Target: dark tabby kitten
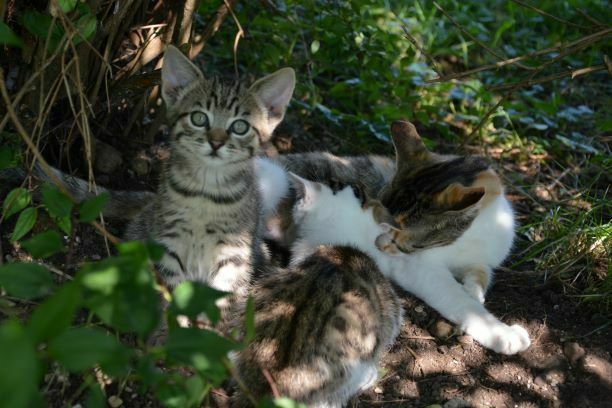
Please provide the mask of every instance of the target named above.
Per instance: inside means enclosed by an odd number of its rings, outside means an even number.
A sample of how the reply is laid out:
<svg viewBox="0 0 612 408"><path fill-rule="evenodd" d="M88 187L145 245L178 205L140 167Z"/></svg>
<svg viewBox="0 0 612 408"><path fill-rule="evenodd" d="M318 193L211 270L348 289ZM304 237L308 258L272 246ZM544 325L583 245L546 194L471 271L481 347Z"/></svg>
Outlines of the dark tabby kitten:
<svg viewBox="0 0 612 408"><path fill-rule="evenodd" d="M356 231L368 232L371 244L382 230L376 221L374 213L385 210L379 203L369 200L355 188L337 186L335 190L323 185L292 177L298 196L291 214L299 220L298 239L293 248L293 260L289 269L270 269L253 288L255 319L255 337L248 347L234 355L237 372L249 391L258 399L271 393L270 380L281 395L288 396L311 407L341 407L354 395L372 385L377 378L377 366L380 356L392 343L398 332L402 316L402 309L389 281L384 278L375 262L365 253L353 247L350 235L324 233L336 217L349 217ZM233 399L233 407L251 406L246 397L239 392Z"/></svg>

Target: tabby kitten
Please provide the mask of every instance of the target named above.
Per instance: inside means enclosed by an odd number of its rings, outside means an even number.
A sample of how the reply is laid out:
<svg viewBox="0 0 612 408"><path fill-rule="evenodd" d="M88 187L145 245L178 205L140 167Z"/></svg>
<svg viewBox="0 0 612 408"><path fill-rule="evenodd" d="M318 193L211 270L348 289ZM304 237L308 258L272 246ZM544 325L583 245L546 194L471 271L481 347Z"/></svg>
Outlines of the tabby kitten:
<svg viewBox="0 0 612 408"><path fill-rule="evenodd" d="M261 206L252 159L262 142L268 139L274 129L282 119L293 92L295 81L294 71L289 68L282 69L257 81L248 89L239 82L231 84L207 78L176 48L169 46L166 51L162 71L161 95L166 105L171 135L170 159L165 164L157 193L128 226L125 238L132 239L152 238L166 247L166 253L160 262L159 269L168 285L174 286L185 280L202 281L217 289L233 293L238 299L247 293L252 272L262 258L260 242L261 236L260 216ZM228 306L229 299L225 299L220 306Z"/></svg>
<svg viewBox="0 0 612 408"><path fill-rule="evenodd" d="M335 216L348 212L354 217L357 224L363 225L373 241L377 233L383 232L375 219L375 212L385 211L381 204L366 200L363 194L355 195L354 189L340 187L335 191L324 185L307 181L295 176L293 180L298 196L292 212L298 220L298 240L294 245L292 266L287 269L270 269L253 288L255 327L255 337L246 349L240 351L234 357L238 375L256 399L271 393L270 384L262 372L266 370L279 393L306 404L310 407L342 407L355 394L371 386L377 378L377 365L381 355L393 342L398 333L402 318L401 305L389 282L369 256L350 245L350 239L341 234L331 237L318 231L333 225ZM245 396L239 393L233 399L233 407L251 406Z"/></svg>

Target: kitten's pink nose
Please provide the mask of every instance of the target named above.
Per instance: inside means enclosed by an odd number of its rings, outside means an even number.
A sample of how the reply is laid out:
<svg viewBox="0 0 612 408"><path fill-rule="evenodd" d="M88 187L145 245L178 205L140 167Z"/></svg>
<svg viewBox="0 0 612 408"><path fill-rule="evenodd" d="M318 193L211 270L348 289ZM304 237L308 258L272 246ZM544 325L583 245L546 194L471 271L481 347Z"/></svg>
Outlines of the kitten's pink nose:
<svg viewBox="0 0 612 408"><path fill-rule="evenodd" d="M226 143L223 141L213 140L209 140L209 143L213 150L214 151L216 151Z"/></svg>

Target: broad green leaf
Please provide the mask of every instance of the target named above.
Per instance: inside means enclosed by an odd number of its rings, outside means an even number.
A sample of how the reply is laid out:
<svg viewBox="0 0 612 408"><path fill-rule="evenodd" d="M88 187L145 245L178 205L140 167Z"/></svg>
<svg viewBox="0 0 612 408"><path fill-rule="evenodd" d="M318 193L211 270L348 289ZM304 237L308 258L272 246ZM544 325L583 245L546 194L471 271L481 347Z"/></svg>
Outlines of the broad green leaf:
<svg viewBox="0 0 612 408"><path fill-rule="evenodd" d="M37 209L33 207L29 207L22 211L19 216L16 223L15 227L11 236L11 241L16 241L20 239L30 231L35 224L37 217Z"/></svg>
<svg viewBox="0 0 612 408"><path fill-rule="evenodd" d="M256 408L306 408L306 405L292 400L292 399L285 397L280 397L274 399L270 397L265 397L267 398L262 399Z"/></svg>
<svg viewBox="0 0 612 408"><path fill-rule="evenodd" d="M55 337L68 327L73 319L77 308L81 300L81 290L75 283L71 282L64 285L51 297L34 310L27 326L27 330L33 341L37 342L47 341Z"/></svg>
<svg viewBox="0 0 612 408"><path fill-rule="evenodd" d="M155 386L155 394L159 401L166 407L172 408L199 407L203 399L211 388L210 384L205 383L200 376L195 375L189 378L177 378L177 376L168 377L166 380L159 383Z"/></svg>
<svg viewBox="0 0 612 408"><path fill-rule="evenodd" d="M72 233L72 223L71 218L70 216L64 217L56 217L51 215L52 220L53 220L60 229L67 235L71 235Z"/></svg>
<svg viewBox="0 0 612 408"><path fill-rule="evenodd" d="M3 218L6 219L12 215L24 209L31 201L31 195L29 191L24 188L15 188L8 194L3 203Z"/></svg>
<svg viewBox="0 0 612 408"><path fill-rule="evenodd" d="M75 45L78 44L84 40L89 40L95 31L97 26L97 22L96 17L90 14L86 14L79 18L80 19L76 22L76 26L80 35L75 36L73 42Z"/></svg>
<svg viewBox="0 0 612 408"><path fill-rule="evenodd" d="M177 362L190 365L207 378L214 382L220 382L226 377L227 373L222 361L227 355L229 351L237 349L240 346L221 336L211 331L194 328L178 328L170 332L166 345L168 358Z"/></svg>
<svg viewBox="0 0 612 408"><path fill-rule="evenodd" d="M104 205L108 199L108 193L107 192L101 194L84 201L79 206L79 222L89 222L95 220L99 215Z"/></svg>
<svg viewBox="0 0 612 408"><path fill-rule="evenodd" d="M85 400L85 407L90 408L106 408L107 406L106 399L98 383L94 383L89 387L89 391Z"/></svg>
<svg viewBox="0 0 612 408"><path fill-rule="evenodd" d="M64 35L63 29L59 26L57 22L54 22L52 17L34 10L28 10L23 14L22 24L31 34L41 39L41 41L48 41L49 46L47 51L52 52L58 47L61 42Z"/></svg>
<svg viewBox="0 0 612 408"><path fill-rule="evenodd" d="M32 263L11 263L0 267L0 283L10 295L21 298L30 299L39 298L44 296L50 294L54 286L52 277L44 266Z"/></svg>
<svg viewBox="0 0 612 408"><path fill-rule="evenodd" d="M52 185L46 183L42 189L42 200L48 211L51 215L60 219L70 216L73 204L71 199Z"/></svg>
<svg viewBox="0 0 612 408"><path fill-rule="evenodd" d="M20 48L23 47L23 42L11 29L6 23L0 21L0 43L8 46L12 46Z"/></svg>
<svg viewBox="0 0 612 408"><path fill-rule="evenodd" d="M74 9L77 3L77 0L57 0L58 4L60 8L64 13L68 13Z"/></svg>
<svg viewBox="0 0 612 408"><path fill-rule="evenodd" d="M312 41L310 48L311 53L313 54L317 53L320 48L320 42L317 40L313 40L315 41Z"/></svg>
<svg viewBox="0 0 612 408"><path fill-rule="evenodd" d="M4 145L0 147L0 171L5 169L10 168L17 166L18 162L16 159L14 149L9 146Z"/></svg>
<svg viewBox="0 0 612 408"><path fill-rule="evenodd" d="M62 240L59 234L56 231L50 230L39 234L26 241L22 242L22 246L35 258L46 258L62 250L63 246Z"/></svg>
<svg viewBox="0 0 612 408"><path fill-rule="evenodd" d="M150 273L148 260L136 254L132 256L122 256L110 258L97 263L87 265L79 272L78 279L84 287L92 291L86 297L86 305L105 322L120 331L125 332L136 332L143 336L151 332L158 324L160 313L159 298L154 286L154 282Z"/></svg>
<svg viewBox="0 0 612 408"><path fill-rule="evenodd" d="M10 320L4 322L0 328L0 359L1 363L0 372L0 395L2 399L2 407L33 407L42 406L42 400L38 390L38 382L41 370L37 358L35 346L24 329L18 322Z"/></svg>
<svg viewBox="0 0 612 408"><path fill-rule="evenodd" d="M186 281L182 283L174 289L172 298L171 311L177 315L185 315L191 318L195 318L201 313L205 313L212 323L216 324L220 316L220 312L215 303L217 300L227 295L227 293L212 288L202 283Z"/></svg>
<svg viewBox="0 0 612 408"><path fill-rule="evenodd" d="M98 364L103 366L117 358L121 355L125 355L125 347L118 340L108 333L100 329L81 327L67 330L59 335L49 343L48 350L52 357L56 359L60 364L70 371L77 372L90 368Z"/></svg>
<svg viewBox="0 0 612 408"><path fill-rule="evenodd" d="M149 259L154 262L160 261L165 252L165 248L161 245L153 241L149 241L145 243L138 241L127 241L129 242L124 242L117 245L117 249L120 254L136 257L141 261L145 261Z"/></svg>

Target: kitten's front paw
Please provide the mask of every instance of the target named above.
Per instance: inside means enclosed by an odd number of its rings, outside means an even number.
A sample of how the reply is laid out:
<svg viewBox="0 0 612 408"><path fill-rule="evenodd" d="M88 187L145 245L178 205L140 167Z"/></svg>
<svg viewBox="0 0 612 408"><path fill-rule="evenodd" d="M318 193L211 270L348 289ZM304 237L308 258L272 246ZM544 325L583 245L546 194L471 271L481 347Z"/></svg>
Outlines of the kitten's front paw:
<svg viewBox="0 0 612 408"><path fill-rule="evenodd" d="M494 330L494 334L491 339L491 343L490 348L499 353L510 355L526 350L531 344L528 332L521 326L517 324L511 326L505 325L499 327Z"/></svg>

